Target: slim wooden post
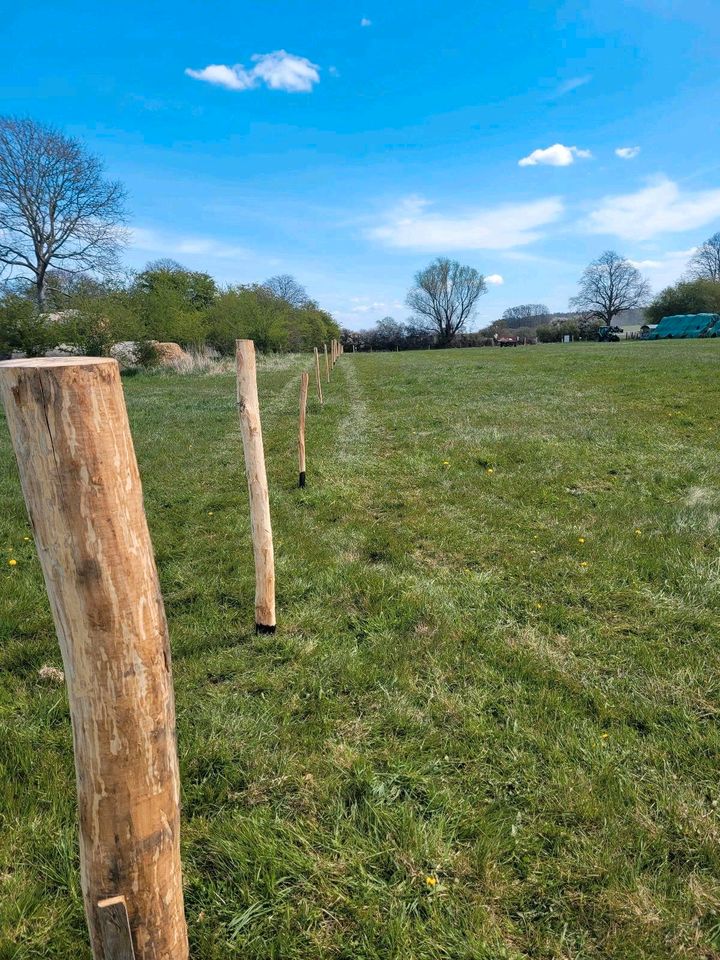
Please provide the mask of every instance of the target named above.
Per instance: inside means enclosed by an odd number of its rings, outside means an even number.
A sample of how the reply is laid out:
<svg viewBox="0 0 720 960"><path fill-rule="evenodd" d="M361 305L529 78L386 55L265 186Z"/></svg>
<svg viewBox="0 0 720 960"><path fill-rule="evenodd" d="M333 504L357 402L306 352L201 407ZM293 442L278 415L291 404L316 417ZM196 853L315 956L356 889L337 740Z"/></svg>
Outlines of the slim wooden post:
<svg viewBox="0 0 720 960"><path fill-rule="evenodd" d="M329 362L327 345L328 344L324 343L325 366L326 368L326 379L329 384L330 381L330 366Z"/></svg>
<svg viewBox="0 0 720 960"><path fill-rule="evenodd" d="M254 341L247 340L236 340L237 386L237 402L241 428L249 493L251 529L253 544L256 579L255 610L256 632L261 633L274 633L276 628L274 555L268 491L258 399Z"/></svg>
<svg viewBox="0 0 720 960"><path fill-rule="evenodd" d="M188 954L179 847L179 778L176 748L175 714L167 624L144 510L141 487L116 360L77 357L0 362L0 386L23 489L63 657L73 731L79 818L81 882L94 958L107 960L99 901L124 896L136 960L186 960Z"/></svg>
<svg viewBox="0 0 720 960"><path fill-rule="evenodd" d="M321 380L320 369L319 352L317 348L314 348L315 369L316 377L316 385L318 398L321 406L324 405Z"/></svg>
<svg viewBox="0 0 720 960"><path fill-rule="evenodd" d="M298 448L299 470L299 487L304 489L306 480L305 428L307 399L308 392L309 376L307 372L302 372L301 377L300 398L299 421Z"/></svg>

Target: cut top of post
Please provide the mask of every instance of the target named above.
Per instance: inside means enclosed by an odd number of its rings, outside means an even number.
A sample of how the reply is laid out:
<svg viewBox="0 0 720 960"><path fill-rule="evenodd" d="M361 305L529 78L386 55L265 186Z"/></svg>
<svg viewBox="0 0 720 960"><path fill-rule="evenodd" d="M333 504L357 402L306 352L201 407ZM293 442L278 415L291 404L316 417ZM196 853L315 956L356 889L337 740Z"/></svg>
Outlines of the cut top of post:
<svg viewBox="0 0 720 960"><path fill-rule="evenodd" d="M104 357L69 356L67 357L25 358L12 360L0 361L0 368L24 368L31 369L56 368L84 366L117 365L117 361L112 358Z"/></svg>

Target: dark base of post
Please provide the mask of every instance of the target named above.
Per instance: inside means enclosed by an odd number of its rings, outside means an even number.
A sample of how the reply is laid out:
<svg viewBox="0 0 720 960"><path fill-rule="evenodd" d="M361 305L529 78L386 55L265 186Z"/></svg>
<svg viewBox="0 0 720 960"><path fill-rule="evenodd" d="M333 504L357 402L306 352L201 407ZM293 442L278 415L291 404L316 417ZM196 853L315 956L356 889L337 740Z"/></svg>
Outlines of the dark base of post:
<svg viewBox="0 0 720 960"><path fill-rule="evenodd" d="M299 473L299 486L300 488L304 488L306 484L306 475L305 471L303 471Z"/></svg>
<svg viewBox="0 0 720 960"><path fill-rule="evenodd" d="M276 625L267 625L256 622L255 627L256 634L274 634L276 631Z"/></svg>

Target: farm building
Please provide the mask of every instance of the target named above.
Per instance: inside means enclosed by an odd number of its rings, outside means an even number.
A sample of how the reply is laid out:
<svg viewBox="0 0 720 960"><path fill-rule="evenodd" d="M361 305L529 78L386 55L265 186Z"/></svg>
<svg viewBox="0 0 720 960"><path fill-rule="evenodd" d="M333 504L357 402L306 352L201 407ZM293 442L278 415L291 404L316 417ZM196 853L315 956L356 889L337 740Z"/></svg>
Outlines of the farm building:
<svg viewBox="0 0 720 960"><path fill-rule="evenodd" d="M691 315L673 315L662 318L654 331L650 332L648 339L670 339L712 337L720 336L720 314L702 313Z"/></svg>

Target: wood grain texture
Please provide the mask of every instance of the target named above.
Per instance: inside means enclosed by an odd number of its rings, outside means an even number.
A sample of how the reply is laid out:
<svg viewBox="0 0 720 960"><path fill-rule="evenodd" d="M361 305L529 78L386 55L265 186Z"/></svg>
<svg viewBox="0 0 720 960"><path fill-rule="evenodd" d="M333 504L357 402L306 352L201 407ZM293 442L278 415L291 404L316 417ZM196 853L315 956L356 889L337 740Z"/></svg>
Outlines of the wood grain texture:
<svg viewBox="0 0 720 960"><path fill-rule="evenodd" d="M104 960L136 960L133 948L130 928L125 898L120 896L99 901L97 905L101 939L103 947Z"/></svg>
<svg viewBox="0 0 720 960"><path fill-rule="evenodd" d="M273 632L276 625L274 556L268 487L264 454L257 386L255 349L253 340L236 340L237 382L237 401L249 494L251 527L256 577L255 613L256 627L260 632Z"/></svg>
<svg viewBox="0 0 720 960"><path fill-rule="evenodd" d="M137 960L183 960L188 956L179 846L179 778L176 747L175 714L167 625L143 504L141 485L116 361L110 359L62 358L0 363L0 387L24 493L62 653L72 721L79 813L81 878L94 958L104 960L97 903L110 896L125 895Z"/></svg>
<svg viewBox="0 0 720 960"><path fill-rule="evenodd" d="M330 367L328 353L328 348L326 343L324 343L325 366L326 370L326 377L327 383L330 383Z"/></svg>

